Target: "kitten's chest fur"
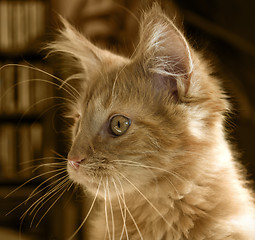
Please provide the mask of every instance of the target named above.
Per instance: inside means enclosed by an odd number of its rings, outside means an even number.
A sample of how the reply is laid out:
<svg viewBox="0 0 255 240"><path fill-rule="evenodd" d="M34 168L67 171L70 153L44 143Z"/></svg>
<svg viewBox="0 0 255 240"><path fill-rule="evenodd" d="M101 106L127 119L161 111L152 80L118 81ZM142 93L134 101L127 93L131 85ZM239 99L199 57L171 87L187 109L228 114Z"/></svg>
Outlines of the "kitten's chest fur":
<svg viewBox="0 0 255 240"><path fill-rule="evenodd" d="M119 198L110 200L112 201L101 202L101 210L97 215L92 222L93 227L91 231L90 239L96 240L107 239L127 239L138 240L142 239L155 240L236 240L253 240L255 232L253 226L255 225L251 217L251 222L246 222L245 218L239 217L238 214L250 214L247 210L242 204L242 197L229 200L227 196L235 194L233 190L229 190L227 186L217 186L219 183L211 183L211 186L196 185L194 182L188 186L184 184L179 186L178 193L173 193L173 189L165 187L169 184L169 180L158 183L151 184L151 190L141 190L142 194L138 193L131 196L119 196ZM216 194L210 187L215 188L215 191L222 190ZM147 194L144 199L143 193ZM160 186L153 186L159 184Z"/></svg>

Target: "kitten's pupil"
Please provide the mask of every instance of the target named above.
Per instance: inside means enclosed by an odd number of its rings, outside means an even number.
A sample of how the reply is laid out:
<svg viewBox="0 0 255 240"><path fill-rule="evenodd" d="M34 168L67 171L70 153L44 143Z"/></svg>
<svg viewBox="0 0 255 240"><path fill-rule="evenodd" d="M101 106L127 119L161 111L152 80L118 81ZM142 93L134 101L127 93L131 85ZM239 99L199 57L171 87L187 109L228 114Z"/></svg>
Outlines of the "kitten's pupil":
<svg viewBox="0 0 255 240"><path fill-rule="evenodd" d="M131 120L128 118L124 116L120 115L116 115L112 117L110 121L110 127L111 133L117 136L121 136L122 135L127 131L131 123Z"/></svg>

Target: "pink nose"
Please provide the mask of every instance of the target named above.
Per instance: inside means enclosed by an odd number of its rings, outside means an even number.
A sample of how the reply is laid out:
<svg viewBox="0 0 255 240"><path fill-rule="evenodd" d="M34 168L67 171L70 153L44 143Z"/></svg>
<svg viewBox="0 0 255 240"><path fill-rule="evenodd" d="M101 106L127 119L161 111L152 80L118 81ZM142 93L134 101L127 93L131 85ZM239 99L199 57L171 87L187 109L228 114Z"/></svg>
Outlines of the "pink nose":
<svg viewBox="0 0 255 240"><path fill-rule="evenodd" d="M84 159L77 157L69 157L68 155L68 162L71 167L77 170L79 167L81 162L85 160Z"/></svg>

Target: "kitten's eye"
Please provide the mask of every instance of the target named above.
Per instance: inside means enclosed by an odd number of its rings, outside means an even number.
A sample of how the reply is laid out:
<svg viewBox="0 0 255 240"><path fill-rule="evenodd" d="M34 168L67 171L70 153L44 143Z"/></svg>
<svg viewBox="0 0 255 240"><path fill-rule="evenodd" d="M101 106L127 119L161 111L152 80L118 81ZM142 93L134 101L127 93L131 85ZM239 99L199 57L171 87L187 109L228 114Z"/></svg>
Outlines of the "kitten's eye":
<svg viewBox="0 0 255 240"><path fill-rule="evenodd" d="M124 116L120 115L116 115L112 117L110 123L110 128L113 134L117 136L120 136L124 134L128 129L131 124L131 120L128 118Z"/></svg>

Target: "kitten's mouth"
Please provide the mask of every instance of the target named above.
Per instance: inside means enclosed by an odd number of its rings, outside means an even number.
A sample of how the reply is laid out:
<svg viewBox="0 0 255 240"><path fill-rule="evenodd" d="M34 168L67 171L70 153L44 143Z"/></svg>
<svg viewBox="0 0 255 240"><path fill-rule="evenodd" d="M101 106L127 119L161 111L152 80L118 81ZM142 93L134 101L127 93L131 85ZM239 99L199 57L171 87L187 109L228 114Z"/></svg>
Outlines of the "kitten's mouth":
<svg viewBox="0 0 255 240"><path fill-rule="evenodd" d="M78 169L80 166L81 162L82 162L85 160L83 159L78 161L68 160L68 163L73 169L78 170Z"/></svg>

